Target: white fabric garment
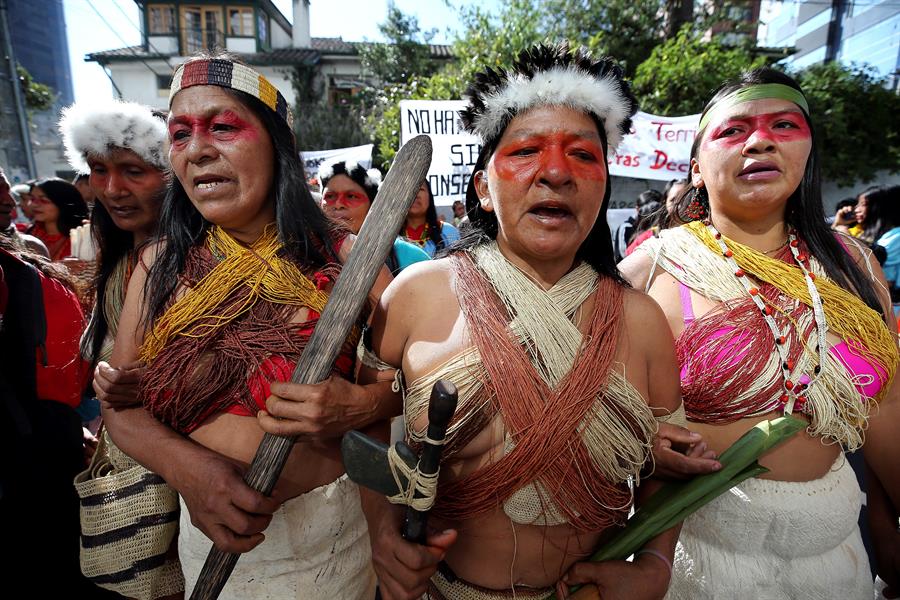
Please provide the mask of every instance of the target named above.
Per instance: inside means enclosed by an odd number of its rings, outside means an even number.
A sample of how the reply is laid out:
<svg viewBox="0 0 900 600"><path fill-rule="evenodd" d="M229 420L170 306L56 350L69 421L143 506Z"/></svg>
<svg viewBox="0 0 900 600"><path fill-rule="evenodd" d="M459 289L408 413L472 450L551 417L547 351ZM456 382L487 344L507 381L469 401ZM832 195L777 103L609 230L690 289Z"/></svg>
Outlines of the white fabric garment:
<svg viewBox="0 0 900 600"><path fill-rule="evenodd" d="M357 486L344 475L333 482L288 501L277 511L265 533L266 539L249 553L243 554L219 597L223 600L317 600L372 600L375 592L375 576L371 563L371 554L366 524L361 508ZM182 500L179 537L179 554L186 581L186 598L190 596L212 543L203 533L191 524L187 508Z"/></svg>
<svg viewBox="0 0 900 600"><path fill-rule="evenodd" d="M829 472L819 479L807 482L786 482L752 478L727 492L685 520L676 551L673 577L665 600L791 600L831 598L845 600L870 600L873 596L874 584L857 524L862 497L855 475L844 456L840 455Z"/></svg>

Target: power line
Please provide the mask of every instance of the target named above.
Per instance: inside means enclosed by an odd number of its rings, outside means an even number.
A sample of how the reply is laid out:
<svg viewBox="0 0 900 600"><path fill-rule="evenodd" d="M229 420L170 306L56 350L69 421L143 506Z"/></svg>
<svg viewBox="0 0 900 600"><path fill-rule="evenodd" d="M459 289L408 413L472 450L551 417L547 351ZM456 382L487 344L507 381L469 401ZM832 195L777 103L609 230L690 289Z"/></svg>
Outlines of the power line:
<svg viewBox="0 0 900 600"><path fill-rule="evenodd" d="M126 49L130 50L134 57L138 59L155 77L161 75L155 71L128 43L110 23L106 19L98 10L94 5L91 0L86 0L88 4L101 20L120 41L124 44Z"/></svg>
<svg viewBox="0 0 900 600"><path fill-rule="evenodd" d="M144 35L144 33L140 27L130 19L128 15L116 1L114 5L125 18L132 27L134 27L139 34ZM158 54L163 55L163 59L167 66L174 71L174 67L160 50L152 44L149 39L149 32L146 34L148 47Z"/></svg>

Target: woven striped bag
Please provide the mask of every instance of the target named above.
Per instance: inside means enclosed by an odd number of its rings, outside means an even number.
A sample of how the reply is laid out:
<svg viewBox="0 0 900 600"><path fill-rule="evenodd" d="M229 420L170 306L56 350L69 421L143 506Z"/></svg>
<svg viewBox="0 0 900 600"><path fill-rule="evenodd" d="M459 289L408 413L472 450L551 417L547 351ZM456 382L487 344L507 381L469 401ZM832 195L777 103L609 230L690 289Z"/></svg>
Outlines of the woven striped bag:
<svg viewBox="0 0 900 600"><path fill-rule="evenodd" d="M98 586L137 600L151 600L183 592L184 581L177 555L176 535L178 530L179 506L177 493L158 475L142 467L113 444L106 432L102 430L99 443L88 469L77 475L74 482L80 501L81 541L80 561L83 574Z"/></svg>

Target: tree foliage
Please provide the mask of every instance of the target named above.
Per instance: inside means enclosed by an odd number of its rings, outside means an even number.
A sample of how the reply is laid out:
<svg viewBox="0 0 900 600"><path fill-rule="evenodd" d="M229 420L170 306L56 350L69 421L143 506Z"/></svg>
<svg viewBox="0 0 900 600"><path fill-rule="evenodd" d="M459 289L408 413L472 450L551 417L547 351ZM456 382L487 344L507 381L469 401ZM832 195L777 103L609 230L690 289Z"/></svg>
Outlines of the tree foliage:
<svg viewBox="0 0 900 600"><path fill-rule="evenodd" d="M833 62L811 66L795 74L809 102L818 145L823 177L848 187L858 181L871 182L879 170L900 171L900 119L896 118L900 110L900 97L885 86L884 79L877 77L873 69L857 66L845 66Z"/></svg>
<svg viewBox="0 0 900 600"><path fill-rule="evenodd" d="M706 42L687 25L673 38L654 48L648 59L637 68L633 83L633 88L643 111L668 116L676 116L699 113L716 89L726 80L739 76L742 71L765 65L768 61L763 57L754 57L749 48L725 46L717 37Z"/></svg>
<svg viewBox="0 0 900 600"><path fill-rule="evenodd" d="M56 99L53 90L50 86L36 82L28 71L20 65L17 65L17 72L27 109L39 111L51 108Z"/></svg>
<svg viewBox="0 0 900 600"><path fill-rule="evenodd" d="M364 71L372 74L381 82L387 84L405 83L413 76L426 76L436 71L436 65L432 59L428 43L434 35L434 31L422 32L415 16L407 15L389 1L386 22L379 24L379 29L387 43L371 43L358 46Z"/></svg>

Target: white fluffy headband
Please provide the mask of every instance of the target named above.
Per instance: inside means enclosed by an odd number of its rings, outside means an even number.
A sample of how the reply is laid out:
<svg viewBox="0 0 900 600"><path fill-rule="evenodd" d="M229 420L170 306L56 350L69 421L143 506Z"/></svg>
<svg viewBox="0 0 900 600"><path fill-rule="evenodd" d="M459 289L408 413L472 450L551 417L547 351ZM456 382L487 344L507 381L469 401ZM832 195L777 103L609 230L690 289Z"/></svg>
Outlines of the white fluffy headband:
<svg viewBox="0 0 900 600"><path fill-rule="evenodd" d="M113 149L120 148L131 150L147 163L162 171L169 167L165 152L167 133L165 121L153 115L149 107L135 103L111 100L103 102L79 102L64 109L59 125L69 163L78 173L87 174L91 171L86 159L88 155L105 156Z"/></svg>
<svg viewBox="0 0 900 600"><path fill-rule="evenodd" d="M621 82L611 76L598 78L577 67L572 66L565 68L557 66L537 73L531 78L520 73L508 72L506 86L481 97L485 109L474 116L472 129L484 140L490 140L499 135L508 124L510 116L536 106L548 105L568 107L593 114L603 123L610 155L622 141L621 124L630 117L630 103L621 92Z"/></svg>

